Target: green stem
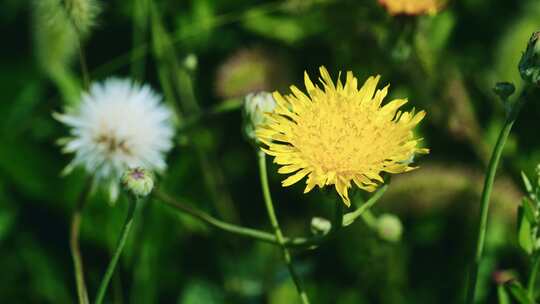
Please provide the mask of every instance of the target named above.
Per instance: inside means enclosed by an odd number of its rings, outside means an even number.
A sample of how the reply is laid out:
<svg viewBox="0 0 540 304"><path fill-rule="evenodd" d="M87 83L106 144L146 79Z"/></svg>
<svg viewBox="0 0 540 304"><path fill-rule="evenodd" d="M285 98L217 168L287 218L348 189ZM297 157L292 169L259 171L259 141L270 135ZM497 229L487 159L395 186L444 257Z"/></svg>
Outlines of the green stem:
<svg viewBox="0 0 540 304"><path fill-rule="evenodd" d="M279 244L275 236L276 235L259 230L231 224L220 220L204 212L181 203L177 201L165 193L159 190L155 190L154 195L163 203L177 210L190 215L209 225L224 231L256 240L274 244ZM292 238L284 237L285 243L288 247L311 247L319 244L327 238L325 236L317 237L300 237Z"/></svg>
<svg viewBox="0 0 540 304"><path fill-rule="evenodd" d="M132 42L133 46L132 49L135 49L144 43L147 37L148 29L148 19L149 5L148 0L135 0L133 3L133 19ZM135 52L131 52L131 74L134 79L141 81L144 79L145 69L145 56L140 56Z"/></svg>
<svg viewBox="0 0 540 304"><path fill-rule="evenodd" d="M135 210L136 204L136 198L130 198L127 216L123 227L121 233L116 249L110 262L100 284L96 297L95 304L101 304L103 300L108 287L110 281L115 269L127 239L133 223L134 219Z"/></svg>
<svg viewBox="0 0 540 304"><path fill-rule="evenodd" d="M357 218L361 216L365 213L369 211L369 210L383 195L387 190L388 189L388 185L384 185L378 189L368 200L357 209L355 211L351 212L345 214L343 220L343 226L347 226L353 223Z"/></svg>
<svg viewBox="0 0 540 304"><path fill-rule="evenodd" d="M538 271L538 269L540 265L540 255L537 253L535 253L532 258L532 266L529 277L527 285L527 293L529 298L533 303L535 300L535 295L536 279Z"/></svg>
<svg viewBox="0 0 540 304"><path fill-rule="evenodd" d="M270 222L271 222L277 240L282 250L284 259L301 300L305 304L309 304L309 300L307 295L302 286L301 280L293 267L291 255L285 244L285 241L282 233L275 213L269 188L266 165L266 160L264 152L258 151L261 184L263 191L263 195L264 199Z"/></svg>
<svg viewBox="0 0 540 304"><path fill-rule="evenodd" d="M525 96L529 90L525 89L521 96L513 106L511 110L507 113L507 117L503 127L499 135L491 156L484 183L484 186L481 198L481 206L476 245L476 249L474 259L470 267L468 286L467 288L466 303L470 304L474 303L477 284L477 280L480 264L482 259L485 246L485 239L487 231L487 224L490 198L497 169L506 141L510 133L512 127L525 101Z"/></svg>
<svg viewBox="0 0 540 304"><path fill-rule="evenodd" d="M89 302L87 290L84 279L84 272L81 252L80 251L79 241L80 227L82 216L82 212L87 201L90 191L92 178L88 178L82 192L80 193L76 207L72 216L70 235L70 249L74 266L78 300L79 304L88 304Z"/></svg>
<svg viewBox="0 0 540 304"><path fill-rule="evenodd" d="M366 210L361 216L364 221L368 227L373 228L371 229L376 229L377 225L377 219L373 213L372 214L371 210Z"/></svg>

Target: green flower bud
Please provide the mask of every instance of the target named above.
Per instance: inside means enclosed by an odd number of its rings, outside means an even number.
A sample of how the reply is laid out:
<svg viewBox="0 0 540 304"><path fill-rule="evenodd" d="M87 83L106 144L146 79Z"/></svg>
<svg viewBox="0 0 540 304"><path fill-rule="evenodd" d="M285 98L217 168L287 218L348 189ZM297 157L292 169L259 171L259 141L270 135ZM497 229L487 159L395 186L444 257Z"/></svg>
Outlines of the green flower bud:
<svg viewBox="0 0 540 304"><path fill-rule="evenodd" d="M183 63L184 67L190 71L194 71L197 69L198 63L198 59L196 55L192 53L190 54L189 54L184 58Z"/></svg>
<svg viewBox="0 0 540 304"><path fill-rule="evenodd" d="M387 241L392 242L396 242L400 240L403 231L403 227L401 222L399 218L392 214L384 214L379 216L377 220L376 226L377 232L380 238Z"/></svg>
<svg viewBox="0 0 540 304"><path fill-rule="evenodd" d="M314 217L311 219L311 223L310 228L313 235L321 236L325 235L329 233L332 227L332 225L330 221L324 218L318 217Z"/></svg>
<svg viewBox="0 0 540 304"><path fill-rule="evenodd" d="M498 82L493 89L494 93L499 96L502 100L507 100L515 91L515 85L509 82Z"/></svg>
<svg viewBox="0 0 540 304"><path fill-rule="evenodd" d="M153 174L149 171L145 169L137 167L129 169L124 173L121 180L123 185L125 189L136 197L144 197L151 193L154 185L154 179Z"/></svg>
<svg viewBox="0 0 540 304"><path fill-rule="evenodd" d="M245 120L245 133L250 140L257 141L255 134L255 130L260 126L266 123L267 120L265 116L265 113L273 112L274 108L276 107L276 103L271 93L267 92L260 92L256 93L252 93L248 94L245 98L244 106Z"/></svg>
<svg viewBox="0 0 540 304"><path fill-rule="evenodd" d="M533 33L528 43L526 51L522 55L519 65L519 70L522 78L526 81L532 84L540 85L540 40L539 42L540 35L540 31Z"/></svg>

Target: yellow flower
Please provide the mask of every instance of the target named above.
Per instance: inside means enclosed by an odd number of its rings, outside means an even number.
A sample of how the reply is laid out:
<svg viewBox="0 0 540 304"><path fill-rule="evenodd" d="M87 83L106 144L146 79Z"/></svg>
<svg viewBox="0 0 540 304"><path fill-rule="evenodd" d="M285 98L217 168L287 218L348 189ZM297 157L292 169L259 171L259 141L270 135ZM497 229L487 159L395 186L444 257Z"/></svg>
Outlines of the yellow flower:
<svg viewBox="0 0 540 304"><path fill-rule="evenodd" d="M306 72L304 80L308 95L306 95L295 86L290 87L293 94L283 96L277 92L272 93L277 105L273 112L265 113L268 123L259 127L256 132L257 137L266 147L261 150L274 157L274 162L283 166L277 171L282 174L292 174L281 183L284 187L292 185L307 176L307 186L304 193L309 192L316 186L334 185L346 205L350 206L348 191L353 181L359 188L372 192L383 182L380 172L403 173L416 168L409 165L415 153L429 153L428 149L417 148L420 139L414 137L412 130L425 116L425 112L402 112L397 110L408 101L404 99L396 99L381 107L382 100L387 95L388 87L376 91L376 86L381 76L369 77L358 91L358 82L351 72L347 72L345 86L339 78L335 86L326 68L320 67L322 88L313 84Z"/></svg>
<svg viewBox="0 0 540 304"><path fill-rule="evenodd" d="M433 14L437 13L444 5L444 0L379 0L379 3L385 7L388 12L392 15L397 15L401 14L410 15Z"/></svg>

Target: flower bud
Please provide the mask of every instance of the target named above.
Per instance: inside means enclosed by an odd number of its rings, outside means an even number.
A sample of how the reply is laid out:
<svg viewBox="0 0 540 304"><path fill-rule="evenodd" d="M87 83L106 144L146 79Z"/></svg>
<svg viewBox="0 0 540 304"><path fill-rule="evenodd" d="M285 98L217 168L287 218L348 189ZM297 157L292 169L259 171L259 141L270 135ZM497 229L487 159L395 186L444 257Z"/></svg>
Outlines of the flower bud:
<svg viewBox="0 0 540 304"><path fill-rule="evenodd" d="M519 65L519 70L522 78L526 81L532 84L540 85L540 40L539 42L540 35L540 31L533 33L528 43L526 51L522 55Z"/></svg>
<svg viewBox="0 0 540 304"><path fill-rule="evenodd" d="M318 217L314 217L311 219L311 223L310 228L313 235L320 236L326 235L331 230L332 226L331 222L328 220L324 218Z"/></svg>
<svg viewBox="0 0 540 304"><path fill-rule="evenodd" d="M190 71L194 71L197 69L198 63L198 59L196 55L192 53L190 53L184 58L183 63L184 67Z"/></svg>
<svg viewBox="0 0 540 304"><path fill-rule="evenodd" d="M400 240L403 231L403 227L401 222L399 218L392 214L384 214L379 216L377 220L376 226L377 232L380 238L390 242L396 242Z"/></svg>
<svg viewBox="0 0 540 304"><path fill-rule="evenodd" d="M255 130L260 126L266 123L266 119L264 113L273 112L274 108L276 107L276 103L271 93L267 92L260 92L256 93L252 93L248 94L245 98L244 106L245 118L245 127L244 129L247 136L250 140L256 141Z"/></svg>
<svg viewBox="0 0 540 304"><path fill-rule="evenodd" d="M121 180L123 185L125 189L136 197L144 197L151 193L154 185L154 179L153 174L149 171L145 169L137 167L129 169L124 173Z"/></svg>
<svg viewBox="0 0 540 304"><path fill-rule="evenodd" d="M494 93L500 97L503 101L508 99L515 91L515 85L509 82L498 82L493 89Z"/></svg>

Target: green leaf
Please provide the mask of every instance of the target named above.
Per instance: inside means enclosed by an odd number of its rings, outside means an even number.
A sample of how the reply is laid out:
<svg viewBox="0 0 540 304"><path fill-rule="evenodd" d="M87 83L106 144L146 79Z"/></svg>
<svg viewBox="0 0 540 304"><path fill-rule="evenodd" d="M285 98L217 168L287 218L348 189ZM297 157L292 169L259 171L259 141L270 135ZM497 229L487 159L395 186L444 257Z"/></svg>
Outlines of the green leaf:
<svg viewBox="0 0 540 304"><path fill-rule="evenodd" d="M504 287L503 285L498 285L497 287L498 303L501 304L511 304L510 299L508 293Z"/></svg>
<svg viewBox="0 0 540 304"><path fill-rule="evenodd" d="M521 176L526 190L529 194L533 193L533 188L531 183L529 179L525 173L526 172L521 171Z"/></svg>
<svg viewBox="0 0 540 304"><path fill-rule="evenodd" d="M517 301L521 304L535 304L530 300L527 295L526 289L517 281L513 280L505 284L506 289L509 291L513 299Z"/></svg>
<svg viewBox="0 0 540 304"><path fill-rule="evenodd" d="M518 207L518 241L520 246L527 254L531 254L533 250L533 246L534 242L532 237L531 224L528 220L525 214L523 206Z"/></svg>
<svg viewBox="0 0 540 304"><path fill-rule="evenodd" d="M535 213L533 204L532 203L527 197L525 197L522 199L522 203L521 205L523 208L524 214L528 221L533 225L537 225L538 223Z"/></svg>

